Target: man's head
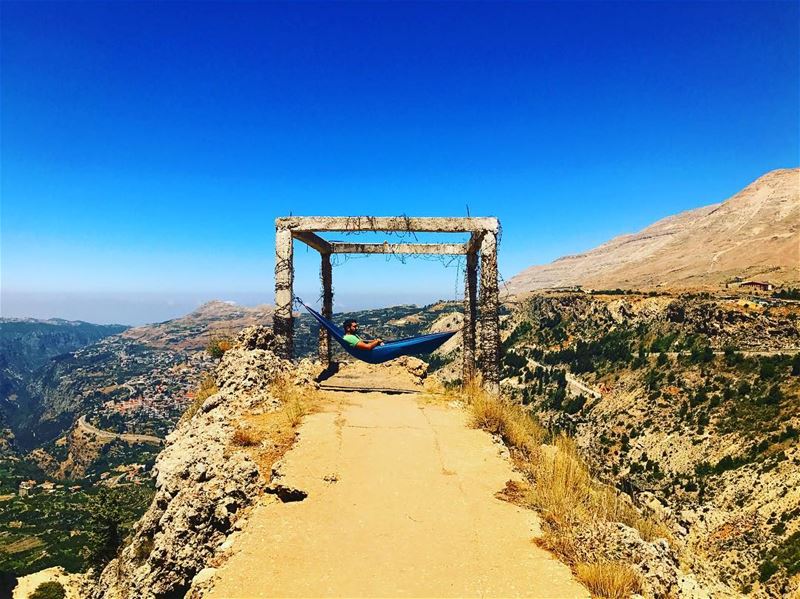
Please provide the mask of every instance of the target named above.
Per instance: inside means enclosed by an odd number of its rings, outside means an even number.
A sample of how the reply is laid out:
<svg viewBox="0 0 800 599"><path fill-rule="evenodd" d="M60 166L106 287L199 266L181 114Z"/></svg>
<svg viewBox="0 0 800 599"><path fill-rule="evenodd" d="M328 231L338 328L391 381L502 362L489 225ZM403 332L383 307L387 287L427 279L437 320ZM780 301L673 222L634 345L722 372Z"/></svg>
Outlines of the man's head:
<svg viewBox="0 0 800 599"><path fill-rule="evenodd" d="M344 323L344 330L346 334L351 334L356 332L357 328L357 321L353 319L347 319Z"/></svg>

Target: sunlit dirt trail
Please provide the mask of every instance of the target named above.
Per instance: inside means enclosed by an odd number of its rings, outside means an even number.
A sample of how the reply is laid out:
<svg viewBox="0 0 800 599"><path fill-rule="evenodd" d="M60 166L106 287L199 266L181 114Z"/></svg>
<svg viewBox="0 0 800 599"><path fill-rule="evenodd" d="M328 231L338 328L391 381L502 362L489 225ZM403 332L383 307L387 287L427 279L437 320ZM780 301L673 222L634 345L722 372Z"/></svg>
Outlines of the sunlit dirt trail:
<svg viewBox="0 0 800 599"><path fill-rule="evenodd" d="M234 553L220 569L214 589L205 596L216 598L287 597L589 597L588 592L573 579L570 569L531 542L539 527L536 514L494 497L516 473L488 433L470 428L462 409L420 401L420 395L323 391L326 401L323 410L306 417L297 443L283 459L277 484L307 493L302 501L284 502L270 494L255 508L244 531L234 544ZM374 386L386 386L386 379L375 379ZM357 385L366 384L363 375Z"/></svg>

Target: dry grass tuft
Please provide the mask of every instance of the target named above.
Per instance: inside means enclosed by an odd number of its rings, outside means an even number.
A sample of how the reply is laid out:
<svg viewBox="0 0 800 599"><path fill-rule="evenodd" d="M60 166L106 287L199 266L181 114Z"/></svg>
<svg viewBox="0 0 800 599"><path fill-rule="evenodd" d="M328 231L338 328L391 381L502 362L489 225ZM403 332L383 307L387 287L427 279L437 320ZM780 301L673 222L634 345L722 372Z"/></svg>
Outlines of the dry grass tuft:
<svg viewBox="0 0 800 599"><path fill-rule="evenodd" d="M418 401L424 404L438 404L447 403L455 399L454 395L448 392L445 386L439 380L434 377L427 377L423 382L423 391L418 397Z"/></svg>
<svg viewBox="0 0 800 599"><path fill-rule="evenodd" d="M456 391L454 399L462 399L468 406L471 412L473 425L500 436L509 448L516 451L527 459L532 459L538 454L540 446L547 437L546 431L534 418L530 413L519 404L489 392L482 388L479 379L474 379L463 386L460 392Z"/></svg>
<svg viewBox="0 0 800 599"><path fill-rule="evenodd" d="M317 390L296 383L293 377L289 375L273 381L270 387L270 393L280 404L277 409L247 415L239 428L235 431L232 444L248 448L248 452L257 464L261 473L267 480L270 476L273 464L283 456L293 445L297 437L297 429L304 416L318 409L321 404L321 397Z"/></svg>
<svg viewBox="0 0 800 599"><path fill-rule="evenodd" d="M541 453L537 462L530 465L529 471L533 478L531 501L541 512L548 521L560 528L571 526L591 518L592 506L592 480L585 463L575 454L575 446L566 436L558 436L554 441L554 445Z"/></svg>
<svg viewBox="0 0 800 599"><path fill-rule="evenodd" d="M281 405L281 410L287 420L290 427L295 428L302 422L303 417L309 413L319 405L319 393L314 389L296 384L291 376L277 378L271 385L271 391L274 397L278 399Z"/></svg>
<svg viewBox="0 0 800 599"><path fill-rule="evenodd" d="M531 501L541 512L550 526L547 536L572 536L574 528L589 526L598 521L619 522L636 529L644 541L651 541L657 538L664 538L672 544L674 540L666 524L658 520L646 517L639 513L627 497L620 494L616 489L594 479L587 465L580 455L574 441L565 435L559 435L553 441L553 446L542 453L538 462L531 465L530 473L534 481L532 486ZM561 556L573 561L575 556L557 551ZM562 540L552 539L553 545L564 545Z"/></svg>
<svg viewBox="0 0 800 599"><path fill-rule="evenodd" d="M594 597L606 599L625 599L641 591L641 583L637 574L629 565L621 562L598 562L594 563L579 563L575 565L575 572L577 577L591 592Z"/></svg>
<svg viewBox="0 0 800 599"><path fill-rule="evenodd" d="M522 507L530 507L530 495L531 489L529 484L512 480L508 480L504 488L494 494L497 498Z"/></svg>
<svg viewBox="0 0 800 599"><path fill-rule="evenodd" d="M537 509L543 517L545 532L543 537L536 540L537 544L553 552L575 568L578 575L598 597L627 597L641 586L638 577L628 565L617 562L578 563L583 559L576 542L578 531L595 528L600 522L620 522L637 530L645 541L664 538L673 545L674 540L666 523L641 515L629 499L610 486L596 480L572 439L563 434L554 437L548 445L543 445L549 435L521 405L483 390L479 381L474 381L455 392L455 398L464 401L470 409L474 425L500 436L515 455L517 467L525 473L530 483L527 487L514 484L499 492L498 496L514 503ZM578 574L578 566L584 574Z"/></svg>
<svg viewBox="0 0 800 599"><path fill-rule="evenodd" d="M307 412L307 408L301 400L294 400L284 406L284 412L289 424L292 428L296 428L302 421Z"/></svg>
<svg viewBox="0 0 800 599"><path fill-rule="evenodd" d="M215 394L219 391L215 379L211 374L205 373L202 378L199 386L194 393L194 397L192 402L187 408L181 418L181 421L190 420L198 411L207 398Z"/></svg>
<svg viewBox="0 0 800 599"><path fill-rule="evenodd" d="M234 433L231 441L236 445L244 447L249 447L259 445L261 440L256 432L249 428L237 428Z"/></svg>

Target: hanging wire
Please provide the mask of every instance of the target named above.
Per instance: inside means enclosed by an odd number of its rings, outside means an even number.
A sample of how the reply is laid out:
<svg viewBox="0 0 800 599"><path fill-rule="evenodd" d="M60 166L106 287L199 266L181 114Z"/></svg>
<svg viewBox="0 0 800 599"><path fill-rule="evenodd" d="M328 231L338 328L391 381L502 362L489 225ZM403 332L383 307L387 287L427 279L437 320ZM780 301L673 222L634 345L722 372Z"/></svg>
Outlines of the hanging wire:
<svg viewBox="0 0 800 599"><path fill-rule="evenodd" d="M386 261L395 260L406 265L409 257L419 260L434 261L440 262L445 268L456 267L456 274L454 288L454 296L457 301L459 294L459 276L466 267L466 259L464 255L415 254L399 254L395 252L384 254ZM351 236L373 231L376 225L375 216L353 216L346 219L345 230L340 232L346 236ZM382 231L387 237L396 237L400 241L405 241L410 237L416 242L420 241L411 225L411 218L404 213L394 218L396 226L394 230ZM332 267L342 266L351 260L369 258L372 254L333 254L331 262ZM498 266L497 271L500 284L504 290L508 292L508 285ZM502 226L499 226L496 236L499 247L502 235ZM471 217L469 206L466 205L467 217ZM330 240L334 242L341 240Z"/></svg>
<svg viewBox="0 0 800 599"><path fill-rule="evenodd" d="M407 264L409 258L431 262L437 262L446 268L455 268L454 300L458 300L459 296L459 278L462 272L465 268L465 255L415 254L403 254L392 251L383 255L386 262L396 260L403 264ZM331 254L331 265L333 268L342 266L351 260L371 258L372 254Z"/></svg>

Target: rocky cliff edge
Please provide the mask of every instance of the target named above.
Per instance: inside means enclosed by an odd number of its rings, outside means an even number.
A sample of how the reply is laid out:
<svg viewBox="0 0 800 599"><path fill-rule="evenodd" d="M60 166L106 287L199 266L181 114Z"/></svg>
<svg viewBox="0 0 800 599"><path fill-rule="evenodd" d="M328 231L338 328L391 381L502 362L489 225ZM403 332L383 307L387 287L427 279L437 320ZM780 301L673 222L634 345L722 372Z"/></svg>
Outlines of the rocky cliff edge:
<svg viewBox="0 0 800 599"><path fill-rule="evenodd" d="M107 565L89 594L93 599L162 598L183 596L203 578L202 571L215 558L225 554L228 536L243 527L247 510L260 496L268 482L247 452L231 443L237 424L248 413L254 410L273 411L279 407L279 400L270 392L270 385L278 378L291 372L296 384L315 386L309 364L295 365L276 356L272 349L273 338L270 329L254 326L241 331L234 348L225 353L215 372L215 379L219 390L205 400L191 417L186 416L167 438L167 444L154 465L156 492L149 508L137 524L132 537L118 556Z"/></svg>

